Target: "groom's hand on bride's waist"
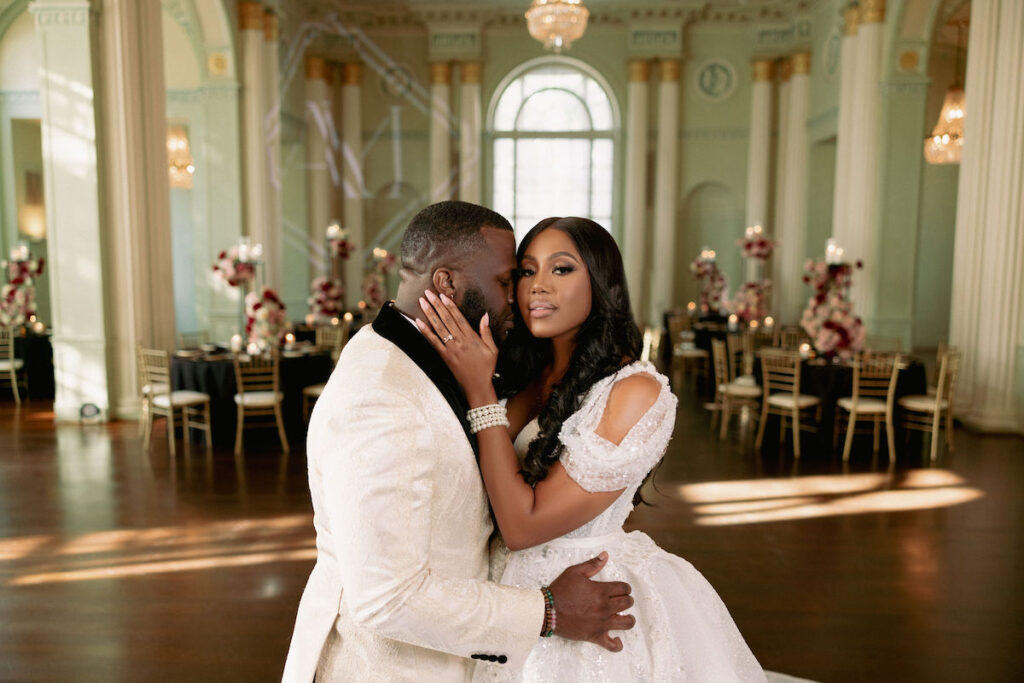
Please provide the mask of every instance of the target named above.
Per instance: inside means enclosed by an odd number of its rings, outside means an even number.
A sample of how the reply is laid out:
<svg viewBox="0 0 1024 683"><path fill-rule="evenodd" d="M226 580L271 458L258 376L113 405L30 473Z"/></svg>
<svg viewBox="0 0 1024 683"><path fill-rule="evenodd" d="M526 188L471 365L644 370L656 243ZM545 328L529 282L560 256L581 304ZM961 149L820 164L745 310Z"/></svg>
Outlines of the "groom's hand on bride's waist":
<svg viewBox="0 0 1024 683"><path fill-rule="evenodd" d="M623 582L601 582L590 579L603 568L607 561L607 553L602 552L599 556L568 568L548 586L553 598L556 615L555 635L568 639L592 642L614 652L620 651L623 647L620 638L610 636L609 631L630 630L635 624L635 618L631 615L618 614L634 605L630 585Z"/></svg>

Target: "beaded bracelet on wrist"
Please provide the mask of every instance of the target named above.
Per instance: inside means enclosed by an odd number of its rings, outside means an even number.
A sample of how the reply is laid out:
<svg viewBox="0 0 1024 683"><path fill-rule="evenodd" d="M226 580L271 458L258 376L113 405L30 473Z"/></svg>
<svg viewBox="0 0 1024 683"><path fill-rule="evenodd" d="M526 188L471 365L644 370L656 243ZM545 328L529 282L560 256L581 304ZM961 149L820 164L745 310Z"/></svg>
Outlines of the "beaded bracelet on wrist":
<svg viewBox="0 0 1024 683"><path fill-rule="evenodd" d="M509 427L509 424L505 407L500 404L491 404L471 409L467 412L467 420L469 423L471 433L475 434L490 427L499 426Z"/></svg>
<svg viewBox="0 0 1024 683"><path fill-rule="evenodd" d="M542 628L541 637L553 637L556 627L556 613L554 603L553 595L548 587L544 585L541 589L545 602L545 608L544 623Z"/></svg>

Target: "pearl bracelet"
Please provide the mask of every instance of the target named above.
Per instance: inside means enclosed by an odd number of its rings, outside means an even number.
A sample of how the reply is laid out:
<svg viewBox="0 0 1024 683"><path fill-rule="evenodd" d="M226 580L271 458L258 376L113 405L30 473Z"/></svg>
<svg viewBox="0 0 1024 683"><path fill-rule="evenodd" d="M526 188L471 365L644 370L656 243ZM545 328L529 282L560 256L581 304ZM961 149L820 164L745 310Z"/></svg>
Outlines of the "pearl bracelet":
<svg viewBox="0 0 1024 683"><path fill-rule="evenodd" d="M505 406L498 404L490 404L471 409L467 413L467 419L469 423L471 433L475 434L483 430L491 427L500 426L509 427Z"/></svg>

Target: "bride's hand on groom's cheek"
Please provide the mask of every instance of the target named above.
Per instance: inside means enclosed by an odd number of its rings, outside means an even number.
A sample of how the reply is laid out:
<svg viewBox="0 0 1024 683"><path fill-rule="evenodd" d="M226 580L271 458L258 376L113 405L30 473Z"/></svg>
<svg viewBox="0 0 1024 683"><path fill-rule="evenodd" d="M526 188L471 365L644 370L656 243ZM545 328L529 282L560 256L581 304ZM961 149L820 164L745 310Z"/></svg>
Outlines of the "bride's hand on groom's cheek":
<svg viewBox="0 0 1024 683"><path fill-rule="evenodd" d="M473 330L454 302L443 294L439 297L429 290L418 300L429 325L417 320L417 325L428 341L441 356L463 388L471 404L475 402L491 403L495 401L491 381L497 362L498 350L490 331L488 314L484 315L480 322L480 330Z"/></svg>

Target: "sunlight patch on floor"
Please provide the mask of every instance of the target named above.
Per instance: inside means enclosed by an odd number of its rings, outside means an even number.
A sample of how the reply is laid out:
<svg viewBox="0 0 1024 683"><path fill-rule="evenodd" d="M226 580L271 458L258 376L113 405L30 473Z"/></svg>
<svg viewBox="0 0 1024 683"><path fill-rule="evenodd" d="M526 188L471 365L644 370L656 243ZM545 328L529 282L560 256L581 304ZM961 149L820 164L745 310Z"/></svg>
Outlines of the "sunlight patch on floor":
<svg viewBox="0 0 1024 683"><path fill-rule="evenodd" d="M819 475L803 477L686 484L678 488L679 497L693 506L696 524L702 526L716 526L793 520L834 516L947 507L963 504L983 497L985 492L970 486L958 474L945 470L926 469L896 474L891 472L836 475Z"/></svg>

